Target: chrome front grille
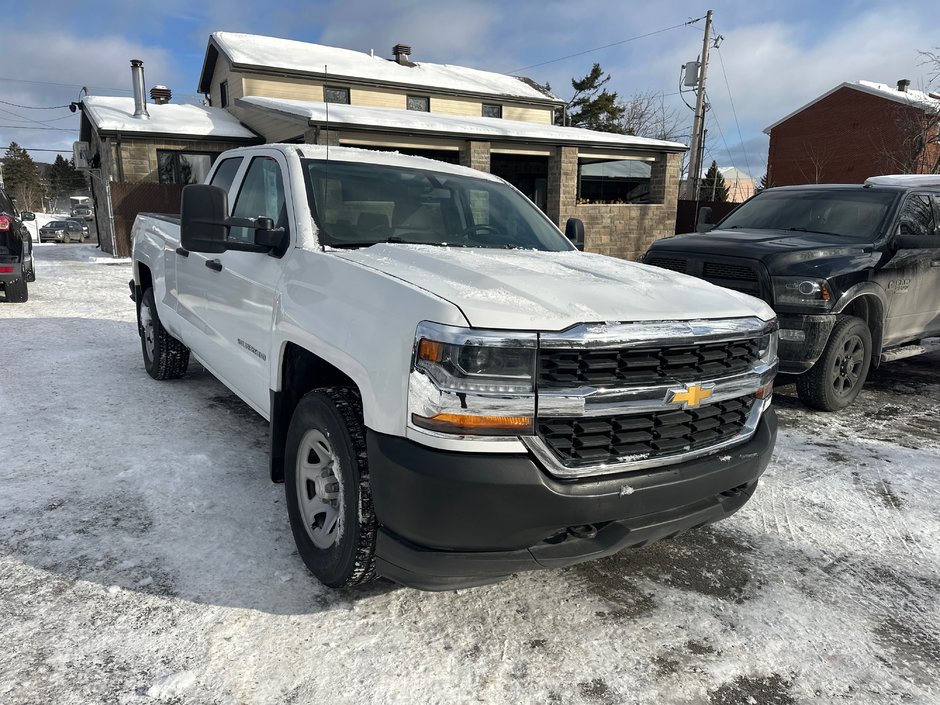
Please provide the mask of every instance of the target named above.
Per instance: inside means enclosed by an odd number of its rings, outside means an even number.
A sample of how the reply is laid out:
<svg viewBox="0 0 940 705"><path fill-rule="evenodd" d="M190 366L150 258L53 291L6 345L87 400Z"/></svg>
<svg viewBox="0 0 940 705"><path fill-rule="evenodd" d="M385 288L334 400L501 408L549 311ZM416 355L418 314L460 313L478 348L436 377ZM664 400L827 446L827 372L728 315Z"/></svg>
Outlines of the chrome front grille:
<svg viewBox="0 0 940 705"><path fill-rule="evenodd" d="M522 439L553 475L572 478L664 466L713 453L749 439L770 400L758 398L758 392L773 380L777 362L761 360L761 339L776 330L776 322L752 318L704 321L584 325L563 332L539 335L536 435Z"/></svg>

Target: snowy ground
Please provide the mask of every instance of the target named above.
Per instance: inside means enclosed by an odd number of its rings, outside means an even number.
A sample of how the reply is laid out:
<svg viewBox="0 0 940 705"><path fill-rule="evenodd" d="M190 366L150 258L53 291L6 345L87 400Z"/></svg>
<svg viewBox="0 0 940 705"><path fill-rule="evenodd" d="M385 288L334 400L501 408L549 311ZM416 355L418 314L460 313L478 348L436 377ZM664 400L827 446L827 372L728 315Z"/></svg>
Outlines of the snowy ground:
<svg viewBox="0 0 940 705"><path fill-rule="evenodd" d="M359 592L330 592L308 576L293 547L280 487L266 479L266 424L195 363L183 381L155 383L144 372L127 287L131 267L87 245L37 245L37 278L27 304L0 306L0 704L105 703L511 703L765 705L940 703L940 354L886 365L847 414L810 413L795 400L792 386L777 391L781 430L775 459L751 502L737 516L710 529L568 570L520 575L503 584L452 593L424 593L382 583Z"/></svg>

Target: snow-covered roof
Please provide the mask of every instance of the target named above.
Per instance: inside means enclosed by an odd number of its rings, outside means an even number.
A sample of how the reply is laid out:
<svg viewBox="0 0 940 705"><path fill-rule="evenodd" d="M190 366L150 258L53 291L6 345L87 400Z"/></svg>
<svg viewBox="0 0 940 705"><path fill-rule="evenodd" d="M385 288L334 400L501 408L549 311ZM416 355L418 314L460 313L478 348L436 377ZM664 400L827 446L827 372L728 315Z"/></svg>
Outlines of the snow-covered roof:
<svg viewBox="0 0 940 705"><path fill-rule="evenodd" d="M143 133L231 139L256 141L259 137L244 126L230 113L224 109L185 104L146 104L150 119L134 118L135 106L134 99L129 97L87 96L82 100L84 112L93 126L100 132Z"/></svg>
<svg viewBox="0 0 940 705"><path fill-rule="evenodd" d="M409 66L378 56L357 51L300 41L258 35L224 32L216 32L211 35L199 84L199 92L208 92L217 52L223 53L235 66L294 72L310 76L327 77L334 80L351 79L374 81L391 86L420 87L469 94L494 96L559 105L564 102L551 93L534 87L527 79L503 74L454 65L416 62Z"/></svg>
<svg viewBox="0 0 940 705"><path fill-rule="evenodd" d="M940 94L910 89L903 91L886 84L862 80L854 82L843 82L777 121L765 128L763 132L769 135L772 129L832 94L843 88L848 88L903 104L921 108L927 111L935 112L940 111Z"/></svg>
<svg viewBox="0 0 940 705"><path fill-rule="evenodd" d="M579 128L493 118L457 116L403 110L387 109L255 96L249 96L236 100L238 107L255 109L288 118L302 120L305 125L314 124L327 125L327 108L330 127L368 128L381 131L414 134L428 133L500 141L534 141L573 145L633 148L661 151L682 151L686 149L685 144L626 135L595 131Z"/></svg>
<svg viewBox="0 0 940 705"><path fill-rule="evenodd" d="M719 167L718 170L725 180L742 181L753 180L753 177L737 167L731 166L727 167Z"/></svg>

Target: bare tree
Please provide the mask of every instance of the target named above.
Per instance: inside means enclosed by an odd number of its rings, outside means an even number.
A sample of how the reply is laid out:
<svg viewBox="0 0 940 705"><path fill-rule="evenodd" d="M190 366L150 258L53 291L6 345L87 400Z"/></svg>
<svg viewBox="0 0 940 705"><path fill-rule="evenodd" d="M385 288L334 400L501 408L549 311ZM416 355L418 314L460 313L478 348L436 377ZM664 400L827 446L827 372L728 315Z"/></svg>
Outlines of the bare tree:
<svg viewBox="0 0 940 705"><path fill-rule="evenodd" d="M885 154L890 171L907 174L933 174L940 173L940 100L937 107L932 109L928 107L923 110L907 110L899 111L896 121L898 140L898 148Z"/></svg>
<svg viewBox="0 0 940 705"><path fill-rule="evenodd" d="M682 119L682 115L674 108L666 108L663 94L652 91L646 91L632 95L624 105L625 111L620 121L624 134L663 140L675 140L681 135L686 127Z"/></svg>
<svg viewBox="0 0 940 705"><path fill-rule="evenodd" d="M803 148L810 171L809 174L803 167L803 160L798 160L797 165L806 183L812 183L816 184L821 183L824 175L825 168L832 160L834 156L832 148L828 146L806 143L804 142Z"/></svg>

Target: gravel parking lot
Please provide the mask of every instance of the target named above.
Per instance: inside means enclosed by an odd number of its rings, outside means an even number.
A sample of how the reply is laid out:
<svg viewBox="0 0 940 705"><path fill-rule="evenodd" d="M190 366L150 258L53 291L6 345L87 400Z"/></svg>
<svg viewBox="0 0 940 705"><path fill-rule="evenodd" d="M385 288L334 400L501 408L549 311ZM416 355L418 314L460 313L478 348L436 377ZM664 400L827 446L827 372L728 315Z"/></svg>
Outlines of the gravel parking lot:
<svg viewBox="0 0 940 705"><path fill-rule="evenodd" d="M792 385L779 387L775 398L781 425L776 455L752 501L729 521L658 544L571 569L519 575L499 585L447 593L424 593L381 582L360 591L328 591L307 574L293 547L281 487L267 480L267 425L196 363L182 381L154 383L143 369L127 282L132 268L88 245L36 245L37 278L26 305L0 303L0 682L0 702L19 705L57 703L514 703L764 705L940 703L940 353L890 363L877 372L853 408L836 415L809 411L798 402Z"/></svg>

